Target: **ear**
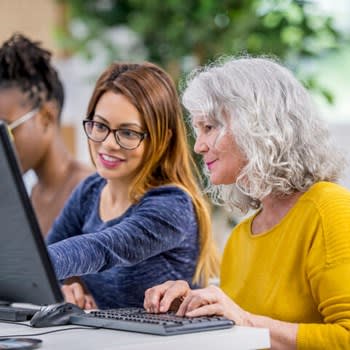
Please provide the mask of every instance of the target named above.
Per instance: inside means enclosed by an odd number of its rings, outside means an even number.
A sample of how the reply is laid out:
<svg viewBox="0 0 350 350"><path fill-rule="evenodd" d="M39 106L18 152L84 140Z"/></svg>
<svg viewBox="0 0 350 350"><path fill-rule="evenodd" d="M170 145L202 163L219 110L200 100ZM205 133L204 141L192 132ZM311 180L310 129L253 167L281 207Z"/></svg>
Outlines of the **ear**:
<svg viewBox="0 0 350 350"><path fill-rule="evenodd" d="M50 127L58 125L58 111L57 107L55 103L51 101L48 101L43 104L42 105L39 112L41 122L44 127L45 131L48 127Z"/></svg>

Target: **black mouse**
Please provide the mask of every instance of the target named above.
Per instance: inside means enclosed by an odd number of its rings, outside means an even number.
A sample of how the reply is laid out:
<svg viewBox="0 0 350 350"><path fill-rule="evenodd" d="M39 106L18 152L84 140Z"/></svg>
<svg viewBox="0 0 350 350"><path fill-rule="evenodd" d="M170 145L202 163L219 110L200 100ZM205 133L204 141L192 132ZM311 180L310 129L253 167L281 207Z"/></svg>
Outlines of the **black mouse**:
<svg viewBox="0 0 350 350"><path fill-rule="evenodd" d="M68 324L71 316L84 313L84 311L76 305L69 303L62 303L54 304L43 307L38 311L34 314L30 321L30 325L33 327L46 327L53 326L64 325Z"/></svg>

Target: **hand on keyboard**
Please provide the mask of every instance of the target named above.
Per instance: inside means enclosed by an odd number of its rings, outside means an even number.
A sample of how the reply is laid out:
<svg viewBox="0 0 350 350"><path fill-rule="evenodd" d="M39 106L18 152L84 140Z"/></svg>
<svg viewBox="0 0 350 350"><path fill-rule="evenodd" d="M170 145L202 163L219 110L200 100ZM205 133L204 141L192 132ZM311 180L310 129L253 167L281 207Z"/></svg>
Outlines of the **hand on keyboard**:
<svg viewBox="0 0 350 350"><path fill-rule="evenodd" d="M184 299L191 291L189 284L185 281L179 280L177 281L168 281L162 284L150 288L145 291L144 308L149 312L157 313L162 312L167 312L168 310L177 311L179 307Z"/></svg>

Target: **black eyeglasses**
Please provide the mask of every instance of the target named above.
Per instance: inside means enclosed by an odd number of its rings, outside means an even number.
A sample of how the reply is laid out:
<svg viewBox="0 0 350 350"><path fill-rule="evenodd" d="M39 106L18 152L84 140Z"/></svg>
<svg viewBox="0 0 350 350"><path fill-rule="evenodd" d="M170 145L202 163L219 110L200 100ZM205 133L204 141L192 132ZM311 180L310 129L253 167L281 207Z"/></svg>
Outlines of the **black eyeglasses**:
<svg viewBox="0 0 350 350"><path fill-rule="evenodd" d="M99 143L105 141L110 133L112 132L118 145L122 148L128 150L132 150L137 148L147 135L147 132L139 132L126 128L122 128L112 129L107 125L103 123L92 120L86 119L82 121L83 123L84 130L88 138L93 141Z"/></svg>

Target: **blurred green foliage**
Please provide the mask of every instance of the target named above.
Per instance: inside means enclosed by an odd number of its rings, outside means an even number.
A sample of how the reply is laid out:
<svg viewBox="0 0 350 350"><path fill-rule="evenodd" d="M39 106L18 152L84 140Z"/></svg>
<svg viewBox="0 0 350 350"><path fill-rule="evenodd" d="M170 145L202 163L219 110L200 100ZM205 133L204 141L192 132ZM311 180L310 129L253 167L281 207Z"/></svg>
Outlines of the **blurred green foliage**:
<svg viewBox="0 0 350 350"><path fill-rule="evenodd" d="M332 18L318 14L316 5L312 1L286 0L162 0L57 0L65 5L68 11L68 23L78 23L83 28L78 35L69 26L60 32L60 41L63 46L71 51L78 51L89 57L97 54L89 43L98 38L110 54L109 59L118 59L118 52L103 34L105 30L121 25L125 25L138 34L148 53L147 59L163 66L177 79L196 65L204 64L222 55L248 54L257 55L264 54L276 56L296 71L300 62L306 58L318 57L338 48L342 41L342 34L335 28ZM299 76L309 88L321 93L328 101L332 102L332 95L328 90L318 84L316 76Z"/></svg>
<svg viewBox="0 0 350 350"><path fill-rule="evenodd" d="M337 30L332 18L319 13L316 2L303 0L151 0L56 0L66 7L68 15L68 28L60 28L57 33L62 47L70 52L77 52L91 58L101 54L93 43L98 42L108 52L107 60L112 61L124 57L109 36L104 35L109 29L125 25L137 34L141 43L146 49L146 59L162 66L177 80L198 65L206 64L222 55L265 55L277 57L292 69L308 88L321 95L329 102L333 102L333 96L327 87L321 85L316 74L301 69L302 63L313 64L314 60L337 50L342 46L345 40L342 33ZM189 141L192 147L194 140L190 136ZM200 157L195 156L196 162L200 162ZM133 60L132 53L127 60Z"/></svg>

